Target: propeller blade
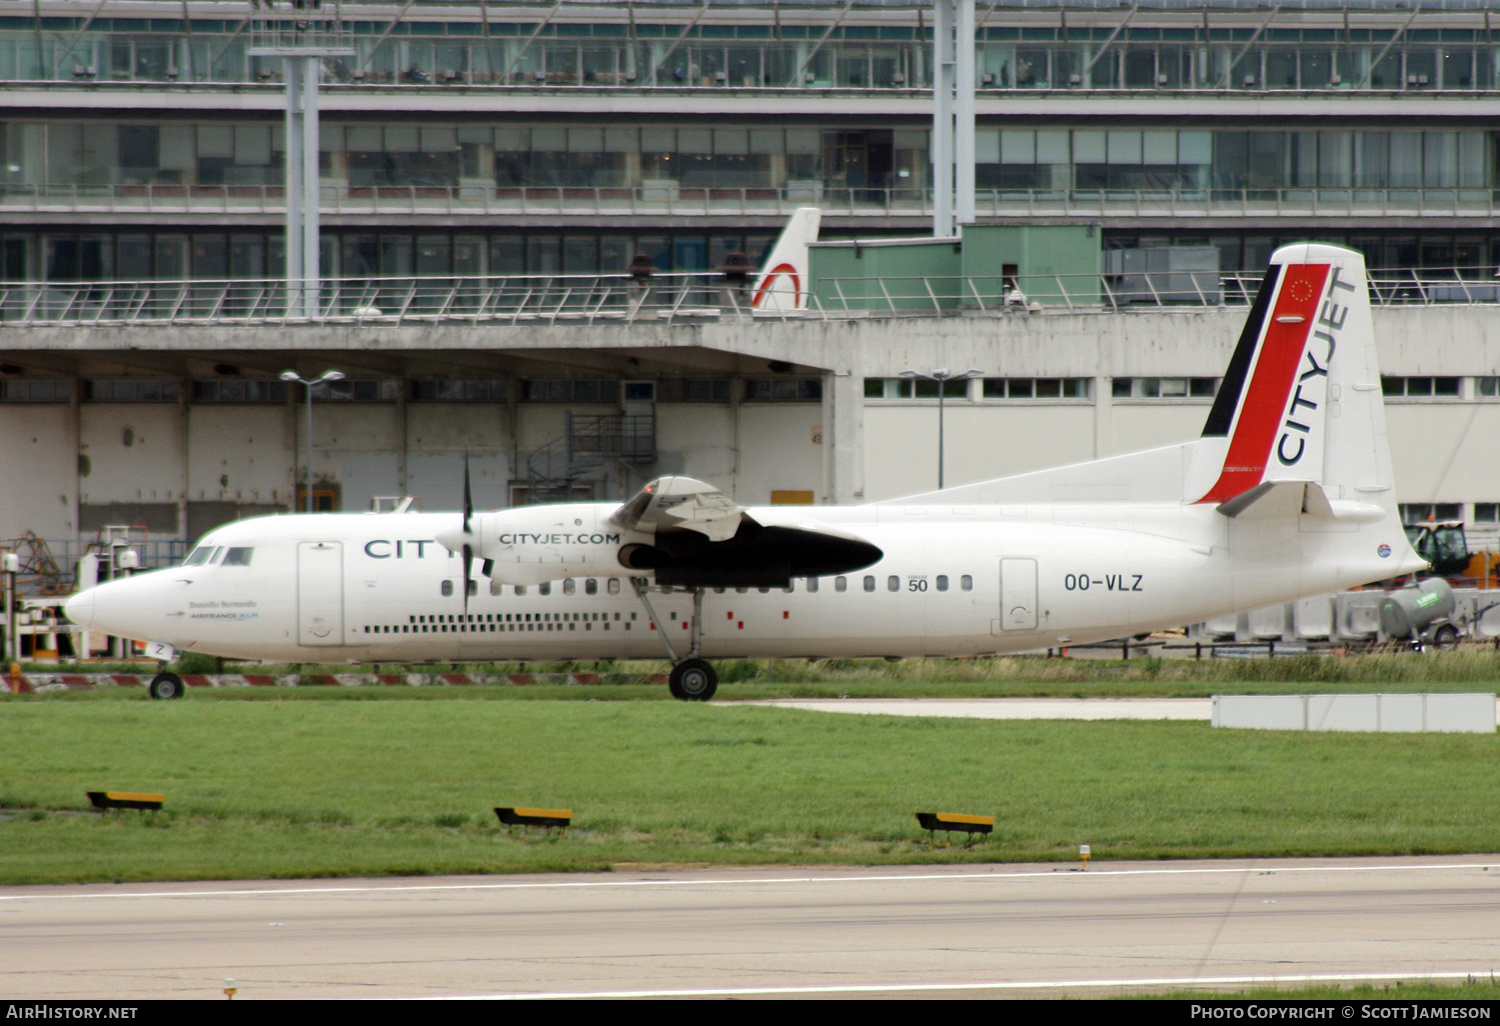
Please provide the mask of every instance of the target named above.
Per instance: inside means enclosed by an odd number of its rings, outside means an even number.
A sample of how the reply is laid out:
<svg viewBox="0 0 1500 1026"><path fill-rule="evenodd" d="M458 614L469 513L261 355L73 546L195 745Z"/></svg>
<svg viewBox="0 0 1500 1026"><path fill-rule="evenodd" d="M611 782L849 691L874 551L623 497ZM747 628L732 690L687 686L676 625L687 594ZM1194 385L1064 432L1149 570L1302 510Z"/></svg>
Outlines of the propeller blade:
<svg viewBox="0 0 1500 1026"><path fill-rule="evenodd" d="M467 615L468 601L470 590L470 578L473 555L472 546L466 542L463 547L463 607L465 615Z"/></svg>
<svg viewBox="0 0 1500 1026"><path fill-rule="evenodd" d="M469 460L467 452L464 458L464 529L466 533L470 530L470 523L473 513Z"/></svg>
<svg viewBox="0 0 1500 1026"><path fill-rule="evenodd" d="M467 451L464 457L464 499L463 528L465 540L463 547L463 605L465 616L467 613L473 553L473 548L470 540L471 523L473 512L469 458Z"/></svg>

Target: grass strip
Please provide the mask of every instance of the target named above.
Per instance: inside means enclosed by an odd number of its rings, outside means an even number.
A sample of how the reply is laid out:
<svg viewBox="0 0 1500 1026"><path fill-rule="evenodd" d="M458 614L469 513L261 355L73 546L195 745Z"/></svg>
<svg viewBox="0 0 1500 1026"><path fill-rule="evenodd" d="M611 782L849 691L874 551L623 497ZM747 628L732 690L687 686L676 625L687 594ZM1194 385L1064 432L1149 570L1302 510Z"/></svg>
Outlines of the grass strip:
<svg viewBox="0 0 1500 1026"><path fill-rule="evenodd" d="M623 863L730 864L1074 860L1079 843L1090 843L1094 859L1450 853L1497 850L1495 736L1216 731L1202 723L998 721L836 715L785 709L658 702L308 701L299 689L251 701L45 700L10 702L0 718L0 743L10 754L0 780L0 883L600 870ZM912 815L919 810L996 814L996 832L971 849L931 852ZM490 809L515 804L576 810L568 835L501 829ZM86 813L85 790L155 790L168 795L163 813Z"/></svg>

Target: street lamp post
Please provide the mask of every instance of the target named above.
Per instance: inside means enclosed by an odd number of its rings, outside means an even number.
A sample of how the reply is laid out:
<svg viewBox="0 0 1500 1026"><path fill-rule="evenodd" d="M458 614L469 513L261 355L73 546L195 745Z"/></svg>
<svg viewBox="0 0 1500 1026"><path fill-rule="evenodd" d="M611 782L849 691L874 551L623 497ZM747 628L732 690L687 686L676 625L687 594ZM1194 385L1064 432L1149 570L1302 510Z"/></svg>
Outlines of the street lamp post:
<svg viewBox="0 0 1500 1026"><path fill-rule="evenodd" d="M306 397L306 446L307 452L305 472L305 511L310 514L313 510L312 467L312 387L326 382L341 380L345 377L342 371L328 370L315 379L304 379L294 371L288 370L279 375L281 380L287 382L296 382L304 386Z"/></svg>
<svg viewBox="0 0 1500 1026"><path fill-rule="evenodd" d="M939 417L938 448L938 489L943 490L945 481L944 466L945 459L944 446L944 436L945 426L944 421L945 381L967 379L982 375L984 371L972 368L961 372L951 372L946 368L940 368L926 373L910 369L900 371L902 377L931 380L937 383Z"/></svg>

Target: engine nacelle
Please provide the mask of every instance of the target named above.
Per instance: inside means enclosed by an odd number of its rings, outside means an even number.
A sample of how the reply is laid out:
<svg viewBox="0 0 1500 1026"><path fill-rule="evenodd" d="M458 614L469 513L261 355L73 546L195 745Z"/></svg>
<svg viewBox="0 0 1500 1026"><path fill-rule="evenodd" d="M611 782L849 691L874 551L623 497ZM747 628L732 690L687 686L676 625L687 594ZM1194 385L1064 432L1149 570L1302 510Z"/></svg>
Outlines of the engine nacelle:
<svg viewBox="0 0 1500 1026"><path fill-rule="evenodd" d="M530 585L571 577L620 575L623 569L617 555L625 547L650 543L652 537L622 530L606 520L610 509L593 504L565 504L522 508L474 515L471 522L475 558L482 561L481 570L490 578L503 584Z"/></svg>

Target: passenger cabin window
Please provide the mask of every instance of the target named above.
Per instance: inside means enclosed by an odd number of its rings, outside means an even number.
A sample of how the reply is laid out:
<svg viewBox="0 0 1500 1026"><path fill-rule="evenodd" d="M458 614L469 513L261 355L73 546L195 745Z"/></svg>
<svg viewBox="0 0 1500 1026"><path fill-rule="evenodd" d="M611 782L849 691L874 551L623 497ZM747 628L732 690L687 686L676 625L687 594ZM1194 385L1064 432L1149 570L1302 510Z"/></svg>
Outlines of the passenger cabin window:
<svg viewBox="0 0 1500 1026"><path fill-rule="evenodd" d="M614 595L620 593L620 580L618 579L612 578L608 580L606 589L608 594Z"/></svg>
<svg viewBox="0 0 1500 1026"><path fill-rule="evenodd" d="M229 547L223 559L222 566L247 566L251 565L254 549L250 547Z"/></svg>
<svg viewBox="0 0 1500 1026"><path fill-rule="evenodd" d="M874 576L866 575L863 579L863 587L865 592L874 592L876 588L876 582Z"/></svg>
<svg viewBox="0 0 1500 1026"><path fill-rule="evenodd" d="M551 591L551 582L546 582L538 585L538 593L544 596L550 595Z"/></svg>
<svg viewBox="0 0 1500 1026"><path fill-rule="evenodd" d="M585 593L588 595L594 595L598 593L598 581L595 579L589 578L591 579L585 579Z"/></svg>
<svg viewBox="0 0 1500 1026"><path fill-rule="evenodd" d="M492 596L498 596L501 594L502 586L498 581L492 580L489 583L489 594Z"/></svg>
<svg viewBox="0 0 1500 1026"><path fill-rule="evenodd" d="M839 576L834 579L835 591L841 593L847 591L847 579L843 576Z"/></svg>
<svg viewBox="0 0 1500 1026"><path fill-rule="evenodd" d="M937 575L935 585L937 591L944 592L948 590L949 583L947 575Z"/></svg>
<svg viewBox="0 0 1500 1026"><path fill-rule="evenodd" d="M443 580L441 583L441 594L445 597L451 597L454 592L454 585L452 580Z"/></svg>
<svg viewBox="0 0 1500 1026"><path fill-rule="evenodd" d="M888 577L887 583L888 591L893 592L899 591L900 583L900 578L896 575L892 575Z"/></svg>
<svg viewBox="0 0 1500 1026"><path fill-rule="evenodd" d="M518 596L524 596L527 592L527 586L519 585L514 587L514 593Z"/></svg>
<svg viewBox="0 0 1500 1026"><path fill-rule="evenodd" d="M563 594L568 595L572 595L576 593L576 580L569 578L563 581L562 586Z"/></svg>
<svg viewBox="0 0 1500 1026"><path fill-rule="evenodd" d="M962 591L973 591L973 579L971 575L963 575L960 580L960 586Z"/></svg>
<svg viewBox="0 0 1500 1026"><path fill-rule="evenodd" d="M806 591L810 593L816 593L819 589L819 580L815 577L810 577L806 579Z"/></svg>

